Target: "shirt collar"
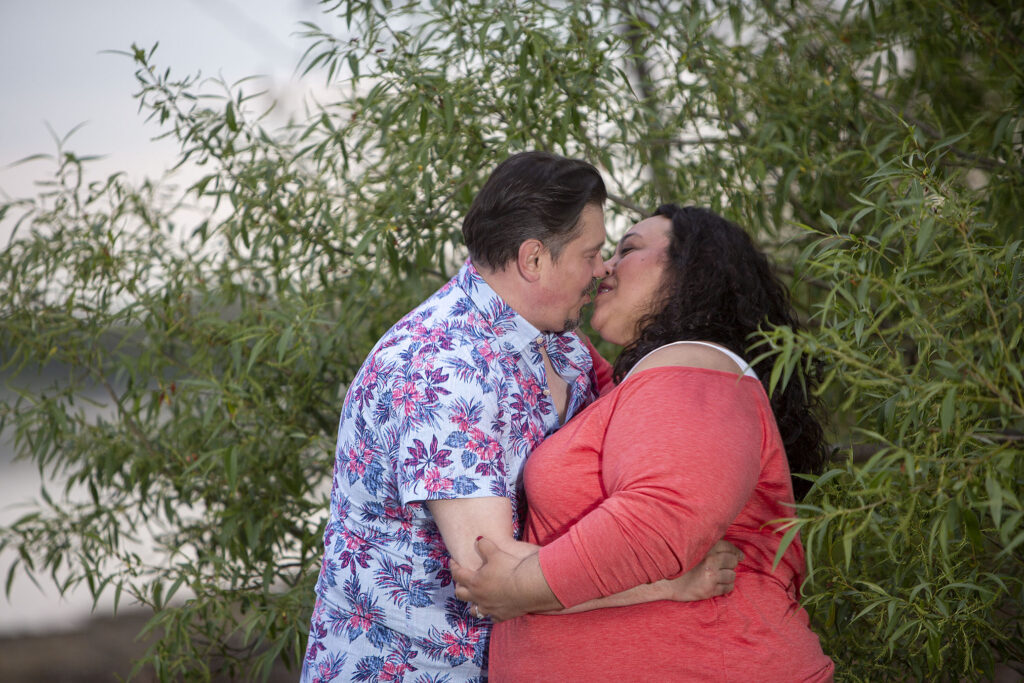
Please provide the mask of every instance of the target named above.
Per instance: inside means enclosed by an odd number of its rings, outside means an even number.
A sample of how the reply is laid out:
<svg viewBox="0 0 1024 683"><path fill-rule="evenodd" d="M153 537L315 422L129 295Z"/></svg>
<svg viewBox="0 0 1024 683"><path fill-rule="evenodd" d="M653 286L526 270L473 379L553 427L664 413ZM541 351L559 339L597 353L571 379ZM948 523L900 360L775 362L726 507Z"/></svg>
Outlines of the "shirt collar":
<svg viewBox="0 0 1024 683"><path fill-rule="evenodd" d="M459 287L464 290L502 345L509 345L520 351L529 348L530 344L558 335L545 335L510 306L497 294L483 278L468 258L455 278Z"/></svg>

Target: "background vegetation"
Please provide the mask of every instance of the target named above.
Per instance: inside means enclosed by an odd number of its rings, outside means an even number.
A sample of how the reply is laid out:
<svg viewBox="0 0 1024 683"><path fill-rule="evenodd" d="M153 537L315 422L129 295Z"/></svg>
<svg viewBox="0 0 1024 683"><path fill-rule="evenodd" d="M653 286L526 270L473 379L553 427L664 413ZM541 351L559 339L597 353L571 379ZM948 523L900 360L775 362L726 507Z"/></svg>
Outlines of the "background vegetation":
<svg viewBox="0 0 1024 683"><path fill-rule="evenodd" d="M808 351L827 361L822 397L837 445L833 468L818 480L793 523L810 552L805 602L842 680L985 679L1000 666L1024 671L1024 505L1024 383L1020 351L1024 322L1024 261L1020 227L1024 198L1024 9L1009 0L706 0L702 2L453 0L407 2L328 0L322 9L347 20L343 36L305 26L309 47L300 67L323 78L330 93L289 126L267 130L249 83L211 85L166 68L152 49L133 47L140 107L180 143L180 162L205 168L203 179L172 197L153 184L130 186L119 176L90 178L88 161L61 147L50 184L39 195L0 204L0 216L20 226L0 255L0 345L4 370L22 379L46 364L68 368L59 384L0 405L0 424L15 432L19 454L69 483L63 492L45 491L45 504L0 532L0 546L18 550L6 587L24 574L150 606L155 637L147 659L165 680L260 676L279 656L297 667L302 656L318 560L337 417L346 385L376 337L453 272L462 257L458 226L489 169L511 152L541 147L599 163L611 190L612 232L663 200L707 205L748 227L783 266L809 329L768 331L781 382ZM103 386L108 401L99 418L86 416L86 385ZM182 222L183 204L206 206L206 220Z"/></svg>

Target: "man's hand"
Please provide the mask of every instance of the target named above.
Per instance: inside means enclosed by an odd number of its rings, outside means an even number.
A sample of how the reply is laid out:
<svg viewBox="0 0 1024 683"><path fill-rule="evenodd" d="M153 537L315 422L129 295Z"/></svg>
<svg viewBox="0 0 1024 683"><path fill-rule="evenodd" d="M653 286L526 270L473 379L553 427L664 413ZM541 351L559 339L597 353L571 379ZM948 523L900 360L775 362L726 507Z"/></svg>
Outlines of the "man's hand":
<svg viewBox="0 0 1024 683"><path fill-rule="evenodd" d="M743 558L743 554L737 547L725 540L719 540L708 552L701 562L688 572L674 579L664 581L669 592L668 599L682 602L702 600L726 594L733 589L736 576L735 568Z"/></svg>

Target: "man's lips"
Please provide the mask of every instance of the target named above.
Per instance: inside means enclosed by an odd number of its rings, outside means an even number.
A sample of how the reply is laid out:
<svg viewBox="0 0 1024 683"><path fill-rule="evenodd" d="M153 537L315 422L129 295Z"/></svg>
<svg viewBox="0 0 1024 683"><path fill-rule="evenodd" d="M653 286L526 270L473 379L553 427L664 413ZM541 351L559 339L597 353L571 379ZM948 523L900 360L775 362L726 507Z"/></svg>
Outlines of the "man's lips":
<svg viewBox="0 0 1024 683"><path fill-rule="evenodd" d="M609 284L601 283L597 289L597 295L610 291L613 289Z"/></svg>

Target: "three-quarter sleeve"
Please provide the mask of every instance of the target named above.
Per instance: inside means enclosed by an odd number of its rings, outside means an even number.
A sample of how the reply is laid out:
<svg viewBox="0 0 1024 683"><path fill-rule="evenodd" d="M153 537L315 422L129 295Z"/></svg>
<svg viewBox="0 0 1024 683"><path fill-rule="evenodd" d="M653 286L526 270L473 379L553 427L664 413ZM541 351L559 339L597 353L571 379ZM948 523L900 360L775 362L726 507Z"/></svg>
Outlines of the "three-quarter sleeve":
<svg viewBox="0 0 1024 683"><path fill-rule="evenodd" d="M554 593L566 607L681 574L699 562L744 507L758 481L764 437L762 391L755 381L720 372L694 368L658 367L637 374L618 388L601 447L601 478L607 497L562 535L540 550L541 570Z"/></svg>

